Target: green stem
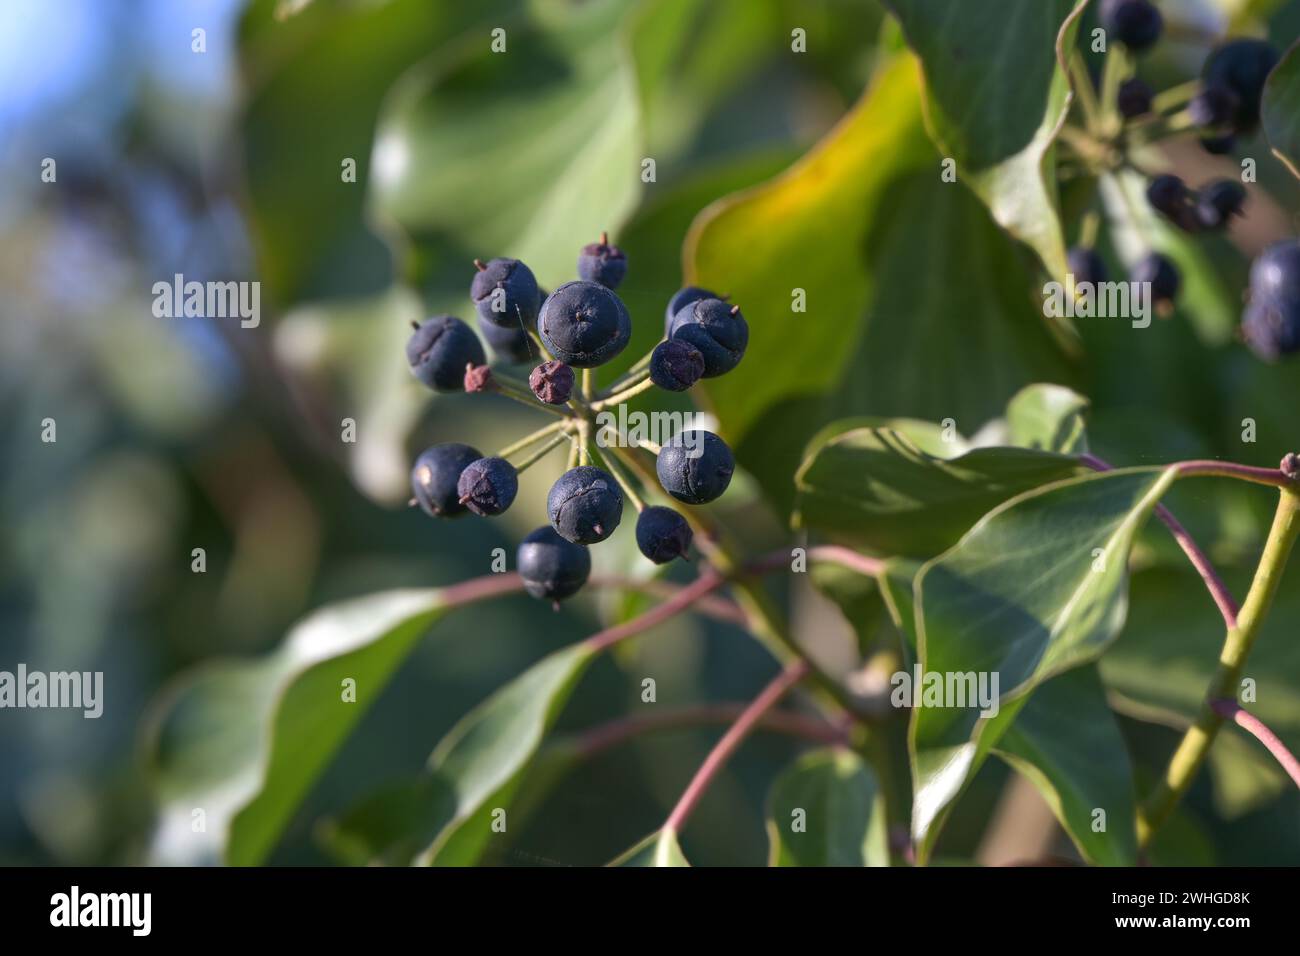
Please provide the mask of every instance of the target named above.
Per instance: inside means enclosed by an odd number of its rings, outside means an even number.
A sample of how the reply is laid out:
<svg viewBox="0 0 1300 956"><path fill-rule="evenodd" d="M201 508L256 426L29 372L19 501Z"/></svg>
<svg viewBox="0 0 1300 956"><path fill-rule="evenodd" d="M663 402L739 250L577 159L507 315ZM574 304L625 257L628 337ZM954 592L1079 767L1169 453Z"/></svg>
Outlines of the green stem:
<svg viewBox="0 0 1300 956"><path fill-rule="evenodd" d="M645 507L644 502L638 494L634 486L614 456L605 454L601 451L598 442L593 447L602 464L608 472L612 474L639 514Z"/></svg>
<svg viewBox="0 0 1300 956"><path fill-rule="evenodd" d="M1099 124L1095 132L1107 139L1113 139L1120 131L1123 121L1118 109L1118 93L1120 85L1134 74L1134 62L1127 50L1121 45L1112 45L1108 50L1103 68L1100 97Z"/></svg>
<svg viewBox="0 0 1300 956"><path fill-rule="evenodd" d="M1191 100L1202 88L1203 84L1201 80L1190 80L1167 89L1155 95L1152 100L1152 110L1156 113L1163 113L1183 106Z"/></svg>
<svg viewBox="0 0 1300 956"><path fill-rule="evenodd" d="M1187 730L1171 759L1162 781L1144 803L1138 815L1139 846L1145 849L1185 794L1205 760L1224 719L1213 705L1217 699L1235 700L1246 659L1258 635L1277 590L1289 555L1300 532L1300 492L1284 487L1262 556L1249 592L1237 618L1237 627L1228 629L1217 669L1195 724Z"/></svg>
<svg viewBox="0 0 1300 956"><path fill-rule="evenodd" d="M495 457L507 458L511 455L528 447L555 431L566 430L572 426L572 419L565 418L539 429L498 451Z"/></svg>
<svg viewBox="0 0 1300 956"><path fill-rule="evenodd" d="M650 380L647 372L647 377L635 385L594 403L590 407L593 412L598 412L608 407L618 405L641 393L653 388L655 383Z"/></svg>
<svg viewBox="0 0 1300 956"><path fill-rule="evenodd" d="M516 467L516 472L522 472L561 444L570 439L567 432L563 432L536 450L528 457L521 462Z"/></svg>
<svg viewBox="0 0 1300 956"><path fill-rule="evenodd" d="M494 391L509 398L536 410L540 410L556 416L569 417L569 413L557 406L548 405L539 401L529 388L494 371L491 380Z"/></svg>
<svg viewBox="0 0 1300 956"><path fill-rule="evenodd" d="M584 368L581 373L581 395L584 404L590 404L594 394L594 387L593 372L591 368Z"/></svg>
<svg viewBox="0 0 1300 956"><path fill-rule="evenodd" d="M620 391L635 385L649 377L649 355L647 355L625 374L619 378L606 389L602 390L597 397L602 400L606 399Z"/></svg>
<svg viewBox="0 0 1300 956"><path fill-rule="evenodd" d="M1073 87L1080 104L1088 130L1098 130L1100 123L1100 113L1095 89L1081 53L1075 49L1069 59L1069 72Z"/></svg>

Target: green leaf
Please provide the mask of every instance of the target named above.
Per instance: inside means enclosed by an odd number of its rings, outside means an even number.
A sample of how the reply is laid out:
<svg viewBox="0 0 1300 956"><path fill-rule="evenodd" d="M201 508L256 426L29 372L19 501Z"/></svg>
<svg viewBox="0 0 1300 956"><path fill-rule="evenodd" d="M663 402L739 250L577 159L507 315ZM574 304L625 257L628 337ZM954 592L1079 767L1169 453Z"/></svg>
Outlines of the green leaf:
<svg viewBox="0 0 1300 956"><path fill-rule="evenodd" d="M429 769L454 793L450 816L421 858L422 864L461 865L475 861L492 835L493 813L497 808L507 809L523 774L595 653L586 643L578 643L551 654L501 689L463 718L439 744L430 758Z"/></svg>
<svg viewBox="0 0 1300 956"><path fill-rule="evenodd" d="M1134 170L1123 170L1117 173L1104 175L1099 181L1099 189L1106 215L1106 231L1127 273L1151 251L1162 252L1175 263L1184 282L1177 303L1178 313L1188 319L1200 340L1209 347L1228 344L1235 334L1241 305L1239 298L1218 272L1210 251L1203 239L1186 233L1155 212L1146 199L1146 176ZM1158 334L1154 328L1132 330L1135 335ZM1113 318L1098 318L1085 321L1114 322Z"/></svg>
<svg viewBox="0 0 1300 956"><path fill-rule="evenodd" d="M1035 689L994 751L1036 785L1085 859L1094 864L1133 866L1137 861L1133 770L1126 745L1095 666L1083 666L1052 679ZM1104 829L1097 832L1094 811L1104 810Z"/></svg>
<svg viewBox="0 0 1300 956"><path fill-rule="evenodd" d="M422 74L410 76L394 94L378 127L373 197L376 209L416 237L452 237L467 256L509 255L524 260L549 288L572 275L578 249L605 229L616 234L636 205L641 189L640 107L631 61L617 35L628 8L621 0L594 0L581 4L531 4L528 16L507 30L505 55L492 52L487 33L453 55L431 62Z"/></svg>
<svg viewBox="0 0 1300 956"><path fill-rule="evenodd" d="M686 867L691 866L683 854L674 831L665 828L650 835L612 862L609 866L626 867Z"/></svg>
<svg viewBox="0 0 1300 956"><path fill-rule="evenodd" d="M887 428L866 427L838 434L813 450L795 477L797 492L794 526L815 530L841 541L887 554L928 558L949 547L988 510L1023 491L1079 473L1083 468L1071 457L1045 452L1013 448L982 448L948 460L925 453L902 432Z"/></svg>
<svg viewBox="0 0 1300 956"><path fill-rule="evenodd" d="M1069 389L1055 385L1039 384L1025 388L1014 397L1008 405L1007 420L1010 443L1019 447L1037 449L1061 454L1076 455L1087 452L1086 419L1090 404L1087 398Z"/></svg>
<svg viewBox="0 0 1300 956"><path fill-rule="evenodd" d="M859 657L866 657L875 641L885 617L885 606L879 589L874 578L839 564L827 562L814 562L809 568L811 582L817 590L837 605L856 635Z"/></svg>
<svg viewBox="0 0 1300 956"><path fill-rule="evenodd" d="M1270 75L1265 85L1261 110L1264 131L1273 151L1288 167L1295 176L1300 177L1300 41L1296 41L1286 53Z"/></svg>
<svg viewBox="0 0 1300 956"><path fill-rule="evenodd" d="M889 866L888 836L881 788L873 770L859 756L843 748L812 751L784 771L774 783L769 799L768 829L771 866Z"/></svg>
<svg viewBox="0 0 1300 956"><path fill-rule="evenodd" d="M387 786L367 795L338 817L323 821L317 829L317 841L342 863L355 866L370 865L407 865L428 842L441 819L450 813L451 792L440 778L430 774L422 774Z"/></svg>
<svg viewBox="0 0 1300 956"><path fill-rule="evenodd" d="M967 183L989 208L997 222L1035 250L1050 275L1061 280L1067 272L1065 244L1059 214L1051 146L1068 110L1071 89L1058 60L1057 43L1066 51L1073 49L1077 21L1088 0L883 0L900 21L908 42L921 58L925 76L927 125L943 157L956 159L958 180Z"/></svg>
<svg viewBox="0 0 1300 956"><path fill-rule="evenodd" d="M150 761L164 810L156 853L163 861L211 858L223 848L226 861L235 866L263 863L304 797L418 639L444 611L439 590L395 590L324 607L294 627L280 648L261 660L213 665L197 673L174 694L155 728ZM192 833L190 821L193 808L205 810L206 831ZM355 680L356 702L343 700L344 680Z"/></svg>
<svg viewBox="0 0 1300 956"><path fill-rule="evenodd" d="M1001 734L1012 724L1028 693L1049 678L1097 658L1119 633L1127 610L1128 557L1136 533L1176 476L1174 470L1128 469L1063 481L1013 498L983 518L954 548L923 566L914 584L919 667L923 675L970 675L998 681L997 713L982 718L979 704L961 707L918 706L912 712L910 739L914 777L913 828L920 860L928 857L948 809Z"/></svg>

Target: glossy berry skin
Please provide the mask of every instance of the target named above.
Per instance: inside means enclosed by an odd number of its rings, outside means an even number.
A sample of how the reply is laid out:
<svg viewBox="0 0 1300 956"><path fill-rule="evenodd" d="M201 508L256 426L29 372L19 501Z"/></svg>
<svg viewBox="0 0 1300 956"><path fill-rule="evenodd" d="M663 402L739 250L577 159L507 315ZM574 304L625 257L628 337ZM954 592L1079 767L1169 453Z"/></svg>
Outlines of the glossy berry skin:
<svg viewBox="0 0 1300 956"><path fill-rule="evenodd" d="M461 391L467 364L482 365L486 360L481 342L470 327L455 317L443 315L433 317L421 323L408 340L406 347L407 361L414 375L427 386L439 392Z"/></svg>
<svg viewBox="0 0 1300 956"><path fill-rule="evenodd" d="M467 466L461 474L457 486L459 501L472 512L481 516L493 516L501 514L509 508L516 496L518 489L517 471L507 460L497 457L478 458Z"/></svg>
<svg viewBox="0 0 1300 956"><path fill-rule="evenodd" d="M685 391L691 387L702 377L705 367L704 357L699 350L689 343L682 341L668 340L658 344L652 352L649 367L650 378L658 387L675 392Z"/></svg>
<svg viewBox="0 0 1300 956"><path fill-rule="evenodd" d="M1288 240L1272 244L1255 260L1250 272L1250 299L1243 317L1243 331L1246 342L1257 355L1269 361L1300 352L1300 240Z"/></svg>
<svg viewBox="0 0 1300 956"><path fill-rule="evenodd" d="M542 305L538 328L541 339L554 358L576 368L592 368L608 362L625 348L631 336L631 320L626 308L615 293L600 284L583 279L562 284Z"/></svg>
<svg viewBox="0 0 1300 956"><path fill-rule="evenodd" d="M1107 270L1104 260L1094 249L1077 246L1069 250L1067 261L1069 271L1073 276L1076 284L1086 283L1095 284L1107 281Z"/></svg>
<svg viewBox="0 0 1300 956"><path fill-rule="evenodd" d="M1153 46L1160 37L1163 26L1163 16L1150 0L1102 0L1099 13L1100 23L1108 34L1135 52L1142 52Z"/></svg>
<svg viewBox="0 0 1300 956"><path fill-rule="evenodd" d="M1207 229L1218 229L1226 226L1232 217L1240 215L1247 197L1246 189L1239 182L1232 180L1217 180L1200 189L1196 199L1196 215L1201 226Z"/></svg>
<svg viewBox="0 0 1300 956"><path fill-rule="evenodd" d="M548 494L547 509L552 526L563 538L578 544L592 544L603 540L613 533L621 519L623 507L623 494L615 479L602 469L592 466L579 466L568 471L557 480Z"/></svg>
<svg viewBox="0 0 1300 956"><path fill-rule="evenodd" d="M517 568L527 592L533 597L557 602L571 596L580 590L590 576L591 562L589 550L585 546L567 541L547 525L533 531L521 541L516 554Z"/></svg>
<svg viewBox="0 0 1300 956"><path fill-rule="evenodd" d="M665 312L665 337L669 336L673 319L685 306L702 299L723 298L710 290L692 286L688 286L680 290L670 299Z"/></svg>
<svg viewBox="0 0 1300 956"><path fill-rule="evenodd" d="M1150 87L1141 79L1134 77L1122 82L1117 92L1117 107L1123 118L1132 119L1146 114L1152 111L1153 94Z"/></svg>
<svg viewBox="0 0 1300 956"><path fill-rule="evenodd" d="M627 262L625 254L618 247L608 243L606 235L602 234L601 241L584 246L579 256L577 267L577 272L580 279L598 283L612 290L620 284L626 274Z"/></svg>
<svg viewBox="0 0 1300 956"><path fill-rule="evenodd" d="M1196 125L1206 127L1229 127L1234 124L1240 101L1236 94L1226 87L1218 86L1206 86L1188 104L1189 116Z"/></svg>
<svg viewBox="0 0 1300 956"><path fill-rule="evenodd" d="M1250 132L1257 126L1260 116L1260 107L1265 80L1279 60L1278 51L1267 41L1256 39L1239 39L1221 45L1208 57L1203 70L1203 78L1206 86L1226 89L1236 96L1238 101L1232 119L1236 132Z"/></svg>
<svg viewBox="0 0 1300 956"><path fill-rule="evenodd" d="M487 262L475 275L471 285L471 296L479 316L486 323L513 329L531 329L536 321L540 297L536 279L528 266L518 260L506 258L494 258ZM500 289L503 295L493 294Z"/></svg>
<svg viewBox="0 0 1300 956"><path fill-rule="evenodd" d="M1134 268L1130 276L1131 282L1150 283L1152 302L1158 305L1172 303L1177 296L1181 286L1181 277L1175 265L1164 255L1152 252L1139 262Z"/></svg>
<svg viewBox="0 0 1300 956"><path fill-rule="evenodd" d="M575 383L575 375L572 368L559 361L548 361L534 368L529 377L530 388L538 400L546 404L561 405L568 401Z"/></svg>
<svg viewBox="0 0 1300 956"><path fill-rule="evenodd" d="M447 443L434 446L419 454L411 471L411 483L413 494L420 507L430 516L452 518L464 515L468 511L459 501L458 483L462 473L471 463L482 458L482 454L470 446L458 443Z"/></svg>
<svg viewBox="0 0 1300 956"><path fill-rule="evenodd" d="M536 350L527 332L523 328L498 326L488 322L480 322L479 326L481 333L488 343L494 356L503 362L518 364L530 361L534 357Z"/></svg>
<svg viewBox="0 0 1300 956"><path fill-rule="evenodd" d="M670 443L663 446L658 456L656 470L661 486L673 497L688 504L702 504L715 500L723 494L729 485L735 469L734 457L725 442L713 433L701 429L678 434Z"/></svg>
<svg viewBox="0 0 1300 956"><path fill-rule="evenodd" d="M694 535L685 518L675 510L661 506L651 506L644 509L638 517L636 528L637 545L642 554L655 564L664 564L687 554Z"/></svg>
<svg viewBox="0 0 1300 956"><path fill-rule="evenodd" d="M670 340L687 342L699 350L704 359L704 378L720 376L736 367L742 358L747 347L749 334L748 325L738 308L718 299L701 299L687 305L677 313L670 326Z"/></svg>

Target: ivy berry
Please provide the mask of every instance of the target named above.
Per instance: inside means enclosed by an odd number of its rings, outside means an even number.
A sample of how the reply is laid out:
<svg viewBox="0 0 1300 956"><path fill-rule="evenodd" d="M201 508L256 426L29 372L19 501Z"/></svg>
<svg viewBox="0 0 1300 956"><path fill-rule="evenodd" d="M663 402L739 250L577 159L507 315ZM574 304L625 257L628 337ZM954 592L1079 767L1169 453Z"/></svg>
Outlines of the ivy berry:
<svg viewBox="0 0 1300 956"><path fill-rule="evenodd" d="M1300 352L1300 240L1293 239L1276 243L1267 248L1255 261L1251 268L1249 300L1243 318L1243 334L1248 345L1261 358L1272 361L1282 356Z"/></svg>
<svg viewBox="0 0 1300 956"><path fill-rule="evenodd" d="M460 474L457 485L458 502L479 516L496 516L507 510L515 499L518 489L518 480L516 468L502 457L484 457L471 462Z"/></svg>
<svg viewBox="0 0 1300 956"><path fill-rule="evenodd" d="M1237 39L1221 45L1208 58L1203 69L1204 87L1221 90L1235 98L1236 104L1231 119L1236 132L1249 133L1258 125L1264 85L1269 74L1278 63L1279 55L1277 49L1269 42L1257 39Z"/></svg>
<svg viewBox="0 0 1300 956"><path fill-rule="evenodd" d="M1086 283L1097 284L1106 281L1107 272L1104 260L1094 249L1081 246L1076 246L1069 250L1067 258L1068 269L1076 284Z"/></svg>
<svg viewBox="0 0 1300 956"><path fill-rule="evenodd" d="M517 568L527 593L536 598L558 602L578 592L587 581L591 570L591 560L588 548L564 539L549 526L543 526L533 531L521 541L516 554Z"/></svg>
<svg viewBox="0 0 1300 956"><path fill-rule="evenodd" d="M562 284L542 305L539 317L539 333L543 343L555 358L575 368L592 368L608 362L625 348L631 336L631 320L626 308L615 292L598 283L582 279Z"/></svg>
<svg viewBox="0 0 1300 956"><path fill-rule="evenodd" d="M1156 6L1148 0L1102 0L1099 17L1102 26L1108 35L1113 37L1133 51L1138 53L1146 51L1156 43L1162 32L1163 18Z"/></svg>
<svg viewBox="0 0 1300 956"><path fill-rule="evenodd" d="M552 526L564 539L579 544L592 544L606 539L620 523L623 507L623 494L615 479L602 469L592 466L579 466L568 471L557 480L548 494L547 509Z"/></svg>
<svg viewBox="0 0 1300 956"><path fill-rule="evenodd" d="M1181 275L1172 261L1162 254L1152 252L1137 263L1130 276L1132 282L1150 285L1152 303L1160 307L1167 307L1175 300L1181 287Z"/></svg>
<svg viewBox="0 0 1300 956"><path fill-rule="evenodd" d="M656 564L665 564L677 558L686 556L693 538L693 533L684 516L671 508L660 506L645 507L638 517L635 531L638 548L645 557Z"/></svg>
<svg viewBox="0 0 1300 956"><path fill-rule="evenodd" d="M620 284L626 273L627 265L626 257L622 250L608 242L608 234L602 231L599 242L584 246L579 256L577 270L580 279L598 283L612 290Z"/></svg>
<svg viewBox="0 0 1300 956"><path fill-rule="evenodd" d="M415 502L428 514L435 517L455 518L463 515L467 509L459 500L458 484L461 475L469 465L483 457L475 448L461 443L447 443L434 446L419 454L411 471L411 484Z"/></svg>
<svg viewBox="0 0 1300 956"><path fill-rule="evenodd" d="M686 306L702 299L726 299L709 290L693 286L688 286L675 293L668 303L665 313L665 337L669 336L673 319Z"/></svg>
<svg viewBox="0 0 1300 956"><path fill-rule="evenodd" d="M534 275L528 266L516 259L494 257L485 264L477 259L474 264L478 270L471 285L471 296L479 316L486 323L512 329L530 329L536 322L540 298L538 286Z"/></svg>
<svg viewBox="0 0 1300 956"><path fill-rule="evenodd" d="M1233 217L1240 215L1247 197L1246 189L1236 180L1219 180L1202 187L1196 198L1196 216L1201 226L1207 229L1217 229L1225 227Z"/></svg>
<svg viewBox="0 0 1300 956"><path fill-rule="evenodd" d="M1151 112L1153 104L1153 92L1148 84L1138 78L1134 77L1122 82L1119 87L1116 101L1119 112L1125 119L1132 119Z"/></svg>
<svg viewBox="0 0 1300 956"><path fill-rule="evenodd" d="M699 350L704 360L703 378L721 376L734 369L742 359L748 343L749 333L748 326L738 306L732 306L718 298L706 298L694 301L683 307L674 317L670 325L669 339L690 344Z"/></svg>
<svg viewBox="0 0 1300 956"><path fill-rule="evenodd" d="M661 486L673 497L688 504L702 504L715 500L723 494L729 485L735 469L734 456L724 441L713 433L703 430L691 430L680 433L662 447L657 459L656 470Z"/></svg>
<svg viewBox="0 0 1300 956"><path fill-rule="evenodd" d="M705 363L702 353L693 345L686 341L668 340L658 344L652 352L649 365L649 377L655 385L668 391L679 392L689 389L704 375Z"/></svg>
<svg viewBox="0 0 1300 956"><path fill-rule="evenodd" d="M406 345L406 356L413 375L428 387L439 392L461 391L467 365L484 365L485 357L482 344L471 328L459 319L448 315L433 317L421 323L413 324L414 330Z"/></svg>

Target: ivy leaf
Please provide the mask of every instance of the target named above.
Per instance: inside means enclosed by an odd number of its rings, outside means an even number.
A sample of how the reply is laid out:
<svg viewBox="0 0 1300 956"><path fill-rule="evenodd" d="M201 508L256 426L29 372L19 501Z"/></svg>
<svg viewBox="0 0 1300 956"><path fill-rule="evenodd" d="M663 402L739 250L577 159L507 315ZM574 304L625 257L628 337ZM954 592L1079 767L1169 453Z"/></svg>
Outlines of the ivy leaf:
<svg viewBox="0 0 1300 956"><path fill-rule="evenodd" d="M1132 866L1137 864L1136 819L1133 772L1126 745L1095 666L1083 666L1056 677L1036 688L998 743L995 752L1036 785L1085 859L1097 865ZM1104 829L1096 830L1094 812L1104 810Z"/></svg>
<svg viewBox="0 0 1300 956"><path fill-rule="evenodd" d="M1300 178L1300 41L1296 41L1272 72L1265 84L1261 112L1265 134L1274 152L1287 166L1294 175Z"/></svg>
<svg viewBox="0 0 1300 956"><path fill-rule="evenodd" d="M1075 455L1087 452L1086 419L1090 404L1087 398L1067 388L1055 385L1037 384L1023 389L1008 403L1007 420L1010 443L1019 447L1035 449L1069 455Z"/></svg>
<svg viewBox="0 0 1300 956"><path fill-rule="evenodd" d="M686 867L690 866L681 849L675 831L663 829L650 835L612 862L609 866L624 867Z"/></svg>
<svg viewBox="0 0 1300 956"><path fill-rule="evenodd" d="M997 713L982 717L980 705L957 707L918 706L912 712L910 739L914 779L913 827L919 860L929 857L944 816L977 767L1011 724L1032 690L1050 678L1097 658L1119 633L1127 610L1128 557L1136 533L1176 476L1174 470L1126 469L1059 482L1013 498L982 519L955 547L923 566L914 583L918 662L922 675L968 674L998 679ZM923 702L920 688L913 688L916 699Z"/></svg>
<svg viewBox="0 0 1300 956"><path fill-rule="evenodd" d="M221 851L232 866L264 863L301 801L422 634L447 610L439 590L394 590L328 606L297 624L277 651L258 661L217 664L199 672L176 692L154 727L150 759L163 809L155 853L163 861L213 860ZM206 811L206 831L193 832L189 822L195 806ZM355 681L356 701L342 699L345 680Z"/></svg>
<svg viewBox="0 0 1300 956"><path fill-rule="evenodd" d="M797 494L794 524L860 547L892 555L929 558L949 547L987 511L1018 493L1079 473L1082 467L1069 456L1020 448L980 448L950 459L927 454L904 433L888 428L864 427L835 435L810 453L795 476Z"/></svg>
<svg viewBox="0 0 1300 956"><path fill-rule="evenodd" d="M507 808L527 767L595 653L587 643L579 643L551 654L495 693L467 715L447 734L430 757L429 770L451 789L453 800L450 816L421 857L421 864L456 865L475 861L493 833L494 811Z"/></svg>
<svg viewBox="0 0 1300 956"><path fill-rule="evenodd" d="M1058 39L1062 51L1072 50L1077 21L1088 0L894 0L883 2L898 17L910 47L920 56L925 76L927 126L943 157L956 160L958 180L969 184L988 207L997 222L1036 251L1050 276L1062 281L1067 271L1065 243L1060 219L1052 161L1052 145L1068 110L1071 95L1068 79L1058 60Z"/></svg>
<svg viewBox="0 0 1300 956"><path fill-rule="evenodd" d="M611 41L629 8L618 0L596 0L533 11L506 32L507 55L492 52L487 41L440 60L396 89L376 135L373 199L378 212L393 219L417 239L453 236L461 249L485 256L508 255L523 259L549 288L573 274L576 251L605 229L616 234L636 206L641 188L640 112L636 79L622 43Z"/></svg>
<svg viewBox="0 0 1300 956"><path fill-rule="evenodd" d="M769 799L768 829L771 866L889 866L888 837L881 786L873 770L859 756L841 747L809 752L782 773L774 783ZM794 830L795 820L802 820L803 829Z"/></svg>

